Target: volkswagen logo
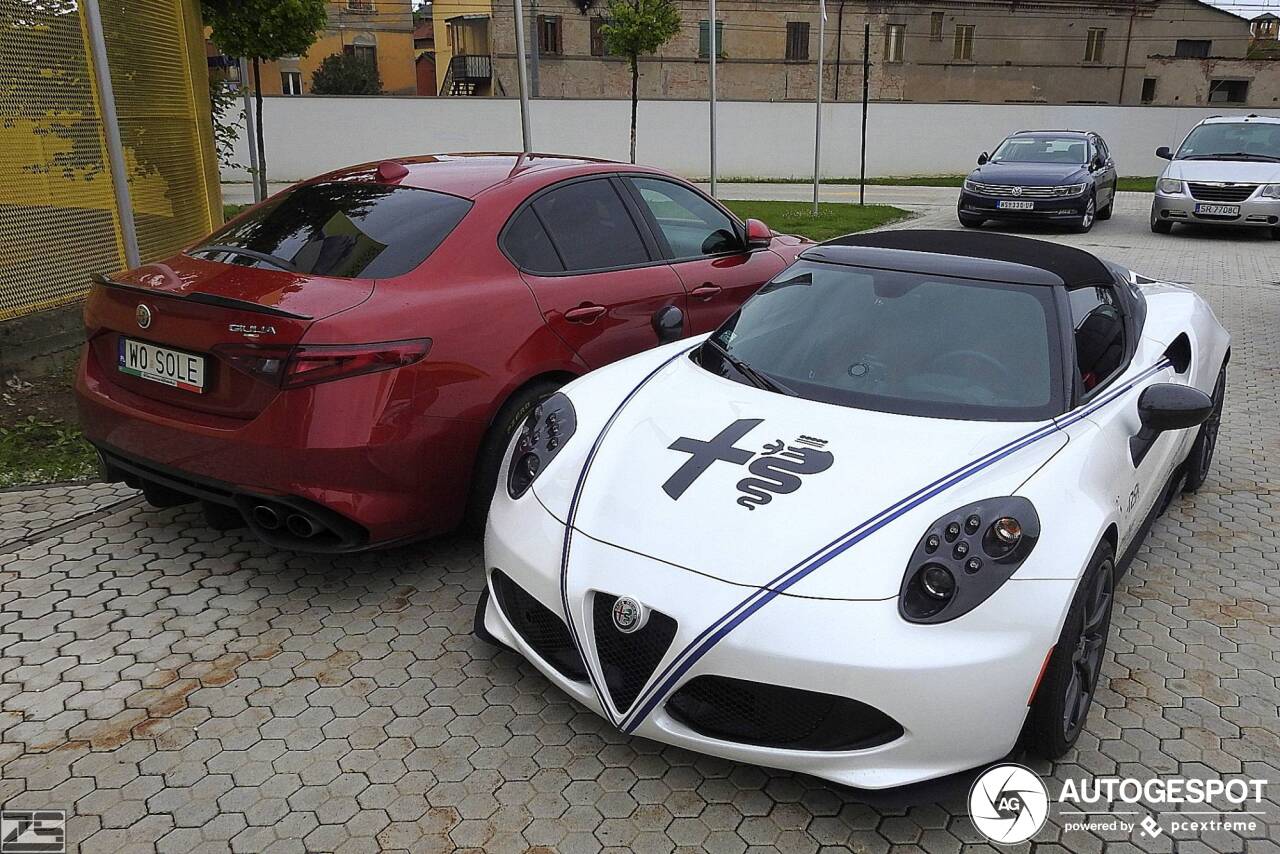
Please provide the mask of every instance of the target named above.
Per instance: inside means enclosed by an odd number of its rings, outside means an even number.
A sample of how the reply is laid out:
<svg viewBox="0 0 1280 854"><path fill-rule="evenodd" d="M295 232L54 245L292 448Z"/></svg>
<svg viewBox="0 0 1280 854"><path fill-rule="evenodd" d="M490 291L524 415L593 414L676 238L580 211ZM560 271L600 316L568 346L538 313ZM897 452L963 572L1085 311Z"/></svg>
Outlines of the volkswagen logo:
<svg viewBox="0 0 1280 854"><path fill-rule="evenodd" d="M627 597L618 597L612 607L612 621L615 628L623 634L630 634L641 628L646 621L647 614L643 606L633 598Z"/></svg>
<svg viewBox="0 0 1280 854"><path fill-rule="evenodd" d="M1024 193L1022 187L1018 186L1014 186L1011 191L1012 195L1016 196L1020 196Z"/></svg>
<svg viewBox="0 0 1280 854"><path fill-rule="evenodd" d="M135 314L135 318L138 326L143 329L149 328L152 322L153 316L151 309L146 304L139 304L136 309Z"/></svg>

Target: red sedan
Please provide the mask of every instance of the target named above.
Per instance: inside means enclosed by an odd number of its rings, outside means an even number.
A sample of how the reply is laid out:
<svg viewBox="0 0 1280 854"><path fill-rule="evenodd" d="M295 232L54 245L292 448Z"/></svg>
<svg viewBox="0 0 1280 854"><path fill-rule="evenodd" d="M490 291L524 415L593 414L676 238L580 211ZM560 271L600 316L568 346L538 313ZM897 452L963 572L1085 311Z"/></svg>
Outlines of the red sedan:
<svg viewBox="0 0 1280 854"><path fill-rule="evenodd" d="M100 452L107 478L135 484L157 507L202 501L210 523L224 529L246 523L264 541L290 548L319 551L357 550L449 531L466 518L483 519L509 437L533 404L581 373L667 340L710 331L797 255L805 241L774 234L760 221L742 222L691 185L659 170L580 158L483 154L420 157L351 167L298 184L241 215L200 244L166 260L95 282L85 310L87 337L76 386L84 432Z"/></svg>

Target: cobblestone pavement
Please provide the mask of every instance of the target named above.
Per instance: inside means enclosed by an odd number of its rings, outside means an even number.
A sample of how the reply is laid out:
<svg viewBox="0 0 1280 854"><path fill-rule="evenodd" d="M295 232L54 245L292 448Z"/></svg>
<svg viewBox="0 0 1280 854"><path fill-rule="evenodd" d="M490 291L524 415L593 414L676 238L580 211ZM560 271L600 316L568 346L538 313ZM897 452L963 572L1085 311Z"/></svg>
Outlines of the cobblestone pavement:
<svg viewBox="0 0 1280 854"><path fill-rule="evenodd" d="M482 582L479 542L457 538L366 556L324 558L273 551L241 535L212 531L189 509L158 511L128 500L128 491L99 485L0 494L0 801L8 808L65 808L72 848L87 852L430 851L477 847L489 851L628 849L809 852L827 845L868 852L980 850L961 792L918 805L873 808L820 781L699 756L620 734L561 694L514 655L489 649L468 631ZM1055 808L1037 840L1047 850L1280 851L1280 687L1280 564L1277 559L1280 475L1280 243L1231 234L1153 236L1146 231L1144 197L1126 195L1116 218L1087 235L1061 238L1155 274L1196 284L1235 336L1228 401L1214 473L1200 494L1176 500L1121 583L1099 702L1076 749L1061 763L1036 767L1059 781L1093 775L1245 775L1272 780L1258 829L1248 832L1139 834L1066 830L1067 815ZM950 207L934 206L915 225L953 226Z"/></svg>

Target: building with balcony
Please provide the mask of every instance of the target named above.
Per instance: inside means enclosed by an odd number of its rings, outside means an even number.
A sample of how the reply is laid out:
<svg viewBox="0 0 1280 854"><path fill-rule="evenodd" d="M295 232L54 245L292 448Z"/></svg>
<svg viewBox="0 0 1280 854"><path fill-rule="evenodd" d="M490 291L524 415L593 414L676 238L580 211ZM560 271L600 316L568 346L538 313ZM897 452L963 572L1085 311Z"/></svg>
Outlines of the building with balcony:
<svg viewBox="0 0 1280 854"><path fill-rule="evenodd" d="M1198 0L964 0L841 2L827 2L824 97L844 101L861 99L864 25L870 25L870 95L873 99L923 102L1157 104L1227 103L1271 106L1278 67L1249 62L1250 21ZM819 29L817 0L719 0L716 20L718 95L727 100L810 100L815 96ZM608 56L601 34L607 4L599 0L540 0L525 25L529 53L537 52L537 94L546 97L629 97L631 72L623 58ZM641 98L705 98L708 84L709 23L704 9L678 3L684 21L677 35L653 56L641 57ZM495 86L516 92L514 21L510 4L493 8L491 29Z"/></svg>
<svg viewBox="0 0 1280 854"><path fill-rule="evenodd" d="M456 96L507 94L506 88L495 86L492 61L491 23L493 16L492 8L487 3L474 0L440 0L432 4L433 23L436 36L436 60L437 76L440 80L439 95ZM508 11L508 19L512 19L512 13ZM516 91L513 85L511 93Z"/></svg>

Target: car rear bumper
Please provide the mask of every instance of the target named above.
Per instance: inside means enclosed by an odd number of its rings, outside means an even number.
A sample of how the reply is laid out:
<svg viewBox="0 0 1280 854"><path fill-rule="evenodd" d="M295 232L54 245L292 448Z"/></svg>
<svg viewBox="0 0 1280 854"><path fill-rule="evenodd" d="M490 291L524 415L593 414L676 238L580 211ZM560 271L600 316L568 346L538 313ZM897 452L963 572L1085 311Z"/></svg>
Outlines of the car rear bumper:
<svg viewBox="0 0 1280 854"><path fill-rule="evenodd" d="M947 625L910 625L898 616L896 601L840 601L779 595L718 643L675 682L673 696L699 677L709 676L836 696L867 706L897 723L901 729L864 748L833 750L768 746L706 733L663 698L630 731L639 736L736 761L806 773L846 785L871 789L898 787L959 772L1002 757L1013 748L1025 719L1028 704L1073 588L1073 581L1010 581L976 612ZM499 496L491 513L484 551L491 592L480 617L487 632L528 659L551 681L593 711L614 720L618 717L586 679L571 677L538 649L547 635L521 630L500 604L494 576L499 570L562 625L565 615L558 574L565 527L530 497L512 503ZM662 673L714 618L730 609L751 590L575 535L567 597L589 661L600 661L592 620L592 597L599 593L632 598L678 622L674 640L653 672Z"/></svg>
<svg viewBox="0 0 1280 854"><path fill-rule="evenodd" d="M1085 193L1079 196L1056 199L1029 199L1025 200L981 195L961 189L957 208L959 213L991 219L1001 219L1031 221L1054 221L1078 219L1084 214L1089 196ZM1017 210L1001 209L998 204L1002 201L1030 201L1035 207L1031 210Z"/></svg>
<svg viewBox="0 0 1280 854"><path fill-rule="evenodd" d="M465 421L424 416L415 411L414 382L403 370L370 374L280 393L254 419L234 420L191 412L138 396L111 382L96 358L83 354L75 390L85 437L99 449L110 476L157 485L178 494L238 507L255 533L272 544L309 551L350 551L448 531L460 521L474 457L484 426ZM293 509L324 525L326 536L292 537L284 523ZM253 518L253 507L264 502L286 515L279 529L269 530Z"/></svg>
<svg viewBox="0 0 1280 854"><path fill-rule="evenodd" d="M1153 198L1152 220L1163 220L1174 223L1196 223L1245 227L1280 227L1280 200L1252 198L1241 202L1218 203L1198 200L1188 195L1167 195L1157 192ZM1239 216L1204 215L1196 212L1196 204L1229 204L1239 207Z"/></svg>

